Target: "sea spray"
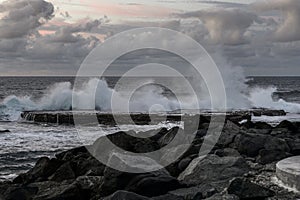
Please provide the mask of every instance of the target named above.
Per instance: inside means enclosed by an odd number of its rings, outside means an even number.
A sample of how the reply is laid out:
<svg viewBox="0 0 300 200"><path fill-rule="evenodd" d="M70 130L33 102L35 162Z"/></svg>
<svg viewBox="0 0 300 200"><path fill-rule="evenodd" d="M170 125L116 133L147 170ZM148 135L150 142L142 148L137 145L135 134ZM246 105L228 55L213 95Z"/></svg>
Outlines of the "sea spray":
<svg viewBox="0 0 300 200"><path fill-rule="evenodd" d="M72 83L68 82L56 83L46 90L44 95L40 99L35 99L30 96L7 96L0 104L0 120L17 120L23 110L89 110L112 111L112 101L111 99L114 92L114 102L117 102L114 106L114 111L122 112L126 112L128 106L130 112L162 112L180 109L200 109L210 110L210 101L209 92L205 90L204 83L199 83L201 86L201 94L199 94L200 103L198 105L190 95L185 94L184 101L179 103L176 98L171 98L165 95L163 88L156 85L154 80L149 80L145 86L135 92L129 102L123 95L127 91L116 91L108 86L107 82L96 78L93 78L82 83L80 89L73 91ZM291 113L300 113L300 104L288 102L282 99L276 100L273 99L273 94L277 91L275 87L263 88L251 88L245 83L246 78L242 76L239 70L232 71L228 64L221 72L223 76L227 94L228 110L236 109L241 110L255 108L281 109ZM72 95L76 95L77 102L72 102ZM175 85L176 80L173 80ZM93 98L94 93L96 98Z"/></svg>
<svg viewBox="0 0 300 200"><path fill-rule="evenodd" d="M273 99L273 94L277 92L277 88L273 87L269 87L267 88L254 88L250 90L249 97L250 102L251 100L252 107L260 108L264 108L281 110L285 110L286 112L295 113L300 113L300 104L288 102L282 99L276 100Z"/></svg>

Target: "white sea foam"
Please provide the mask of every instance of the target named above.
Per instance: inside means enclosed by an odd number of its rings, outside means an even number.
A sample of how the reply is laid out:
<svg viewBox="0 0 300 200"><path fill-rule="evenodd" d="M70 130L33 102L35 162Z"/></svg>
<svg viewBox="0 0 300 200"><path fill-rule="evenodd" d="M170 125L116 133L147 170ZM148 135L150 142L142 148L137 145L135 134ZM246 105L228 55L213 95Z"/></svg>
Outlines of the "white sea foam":
<svg viewBox="0 0 300 200"><path fill-rule="evenodd" d="M41 98L36 100L29 96L7 96L0 104L0 116L5 116L9 120L17 120L23 110L92 110L111 111L112 107L112 96L114 93L114 111L124 112L127 111L126 106L128 106L130 112L160 112L171 111L179 109L210 109L210 98L208 92L202 89L203 94L199 95L200 101L200 106L192 96L184 96L184 102L178 102L176 99L167 97L163 94L163 89L154 85L150 85L136 92L130 102L123 96L122 92L116 91L108 87L107 82L94 78L83 83L80 89L73 92L72 84L69 82L58 83L49 88ZM240 73L235 74L228 72L222 72L227 94L227 110L236 109L264 108L273 109L281 109L291 113L300 113L300 104L288 102L282 99L276 100L272 99L272 95L277 89L273 87L267 88L259 88L249 89L240 77ZM76 96L74 103L72 109L72 95ZM95 99L93 97L94 93L96 94ZM236 78L229 78L231 76Z"/></svg>

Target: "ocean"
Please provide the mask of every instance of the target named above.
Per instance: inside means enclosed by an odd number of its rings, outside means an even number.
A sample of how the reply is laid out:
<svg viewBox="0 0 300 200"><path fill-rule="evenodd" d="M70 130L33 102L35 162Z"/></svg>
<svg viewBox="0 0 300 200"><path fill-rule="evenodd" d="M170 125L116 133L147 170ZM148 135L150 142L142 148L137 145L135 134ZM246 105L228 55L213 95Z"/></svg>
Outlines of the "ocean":
<svg viewBox="0 0 300 200"><path fill-rule="evenodd" d="M27 122L19 118L23 110L67 110L72 108L72 87L74 83L74 77L0 77L0 130L7 129L11 131L7 133L0 133L0 181L9 180L32 167L39 157L44 156L53 156L60 151L92 143L95 138L92 134L99 130L92 127L87 128L87 137L78 136L76 129L72 126L68 126L51 124L39 124ZM284 117L268 117L254 118L254 120L263 120L271 123L278 122L285 119L296 120L300 119L300 77L248 77L246 82L248 89L240 93L246 96L247 100L251 105L247 108L256 107L264 107L272 109L282 109L290 113ZM155 86L152 87L150 95L143 94L139 96L146 97L151 102L161 103L170 110L177 109L177 105L166 90L152 90ZM106 78L106 81L101 81L99 87L99 96L106 97L95 104L100 109L109 110L107 104L109 100L111 92L118 78ZM140 126L125 125L121 126L108 126L102 127L103 134L109 134L121 130L129 130L142 131L156 129L163 126L170 128L179 124L162 123L158 125ZM90 89L94 82L86 78L82 78L83 87L77 94L89 96L84 91ZM147 105L143 99L143 104L133 104L137 111L143 111L142 108L148 109ZM81 101L84 108L89 108L87 98Z"/></svg>

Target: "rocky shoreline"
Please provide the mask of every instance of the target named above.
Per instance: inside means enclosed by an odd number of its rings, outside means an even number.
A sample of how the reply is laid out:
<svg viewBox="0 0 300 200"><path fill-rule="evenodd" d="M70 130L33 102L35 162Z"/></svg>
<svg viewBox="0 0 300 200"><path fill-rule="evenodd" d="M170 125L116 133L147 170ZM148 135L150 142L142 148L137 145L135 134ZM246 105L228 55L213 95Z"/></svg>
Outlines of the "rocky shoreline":
<svg viewBox="0 0 300 200"><path fill-rule="evenodd" d="M300 194L288 191L274 182L277 161L292 156L300 155L300 123L284 121L275 127L263 122L254 123L249 120L241 125L237 121L227 118L221 135L215 145L205 141L209 140L207 133L210 118L202 116L197 133L184 133L194 137L191 145L181 143L169 150L169 152L176 152L186 145L189 145L188 150L173 163L157 171L139 174L120 171L111 168L103 164L93 157L86 147L80 147L57 154L54 158L41 157L34 167L26 173L20 175L11 182L0 183L0 199L15 200L29 199L38 200L83 200L87 199L124 200L147 200L151 199L160 200L188 200L205 199L211 200L260 199L295 199L300 198ZM151 152L168 145L180 129L176 127L169 130L161 128L155 136L149 132L139 133L145 135L153 135L146 138L137 138L123 132L118 132L107 137L112 142L123 149L136 153ZM125 169L131 167L115 152L111 151L109 160L118 160L118 166ZM202 145L211 145L211 150L206 157L199 156L199 151ZM100 150L99 146L103 141L103 137L97 140L89 149ZM160 155L162 160L169 159L171 154Z"/></svg>

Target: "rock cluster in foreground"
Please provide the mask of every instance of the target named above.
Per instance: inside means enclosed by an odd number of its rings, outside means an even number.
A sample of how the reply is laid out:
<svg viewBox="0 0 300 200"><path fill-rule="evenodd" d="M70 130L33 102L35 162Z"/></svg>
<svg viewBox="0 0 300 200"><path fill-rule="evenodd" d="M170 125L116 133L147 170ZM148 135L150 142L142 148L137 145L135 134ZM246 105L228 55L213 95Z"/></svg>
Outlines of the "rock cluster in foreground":
<svg viewBox="0 0 300 200"><path fill-rule="evenodd" d="M36 200L84 200L88 199L95 200L147 200L151 199L158 200L183 200L188 199L192 200L201 199L216 200L255 199L295 199L300 198L297 194L289 192L273 183L272 179L275 175L275 165L277 161L290 156L300 155L300 124L284 121L274 128L263 122L253 123L249 121L240 125L227 120L220 137L216 145L206 141L203 145L204 137L209 141L209 136L205 136L209 122L204 120L200 125L197 133L185 133L194 138L187 151L175 162L164 168L153 172L138 174L118 171L102 164L89 153L85 147L81 147L57 154L55 158L40 158L34 167L26 173L20 175L12 181L0 184L0 199L15 200L31 199ZM135 138L123 132L119 132L108 136L111 141L122 148L134 152L151 152L166 146L175 136L179 128L177 127L169 130L162 128L157 135L146 138ZM111 152L110 159L118 160L118 166L122 168L132 167L122 160L119 154ZM204 145L212 145L212 149L205 158L199 156L199 148ZM177 152L187 144L180 144L168 151ZM97 144L101 144L103 138L99 138L91 147L99 150ZM161 155L161 159L171 159L167 152L165 155ZM148 132L140 134L152 134Z"/></svg>

